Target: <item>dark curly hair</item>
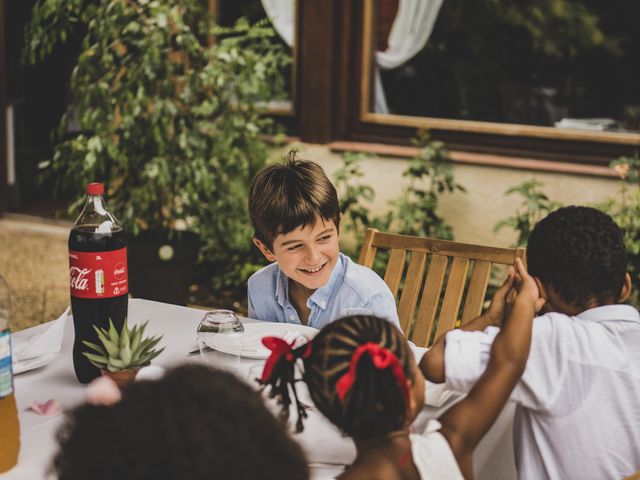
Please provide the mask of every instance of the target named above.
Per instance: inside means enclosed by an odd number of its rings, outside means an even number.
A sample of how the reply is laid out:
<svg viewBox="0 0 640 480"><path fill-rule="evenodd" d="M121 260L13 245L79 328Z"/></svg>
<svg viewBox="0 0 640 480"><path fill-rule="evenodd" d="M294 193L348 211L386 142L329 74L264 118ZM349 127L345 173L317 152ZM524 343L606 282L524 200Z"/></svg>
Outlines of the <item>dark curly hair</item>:
<svg viewBox="0 0 640 480"><path fill-rule="evenodd" d="M370 438L385 434L402 428L408 415L408 408L404 395L391 371L375 369L369 356L363 355L357 366L356 379L343 401L339 399L335 384L347 371L354 353L359 346L371 341L391 351L398 358L407 379L415 380L410 357L411 353L404 336L396 327L386 320L369 315L359 315L342 318L326 325L311 342L311 354L302 360L304 365L303 381L307 384L311 398L318 410L347 435L356 438ZM285 417L288 412L290 390L295 393L295 364L282 358L276 365L267 385L274 388L270 392L280 400ZM295 356L302 359L306 344L295 350ZM299 414L305 415L296 397Z"/></svg>
<svg viewBox="0 0 640 480"><path fill-rule="evenodd" d="M124 389L122 400L110 406L82 405L71 411L58 434L60 449L51 468L60 480L141 479L265 479L308 479L308 468L301 448L287 433L282 423L267 410L258 392L232 374L198 365L185 365L167 372L160 380L135 382Z"/></svg>
<svg viewBox="0 0 640 480"><path fill-rule="evenodd" d="M527 250L528 269L531 275L538 277L545 285L551 285L565 302L575 307L585 308L595 300L598 305L616 303L623 287L627 264L627 256L622 231L610 216L594 208L578 206L570 206L556 210L538 223L533 230L528 241Z"/></svg>

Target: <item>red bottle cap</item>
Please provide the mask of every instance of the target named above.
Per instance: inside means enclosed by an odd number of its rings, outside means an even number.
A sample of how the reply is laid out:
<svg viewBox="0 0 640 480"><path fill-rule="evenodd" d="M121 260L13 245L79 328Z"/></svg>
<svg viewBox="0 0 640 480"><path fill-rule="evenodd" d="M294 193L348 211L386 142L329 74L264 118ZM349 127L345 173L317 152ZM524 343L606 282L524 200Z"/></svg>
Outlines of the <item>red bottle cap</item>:
<svg viewBox="0 0 640 480"><path fill-rule="evenodd" d="M104 187L103 183L94 182L87 185L86 190L86 194L89 195L103 195L104 193Z"/></svg>

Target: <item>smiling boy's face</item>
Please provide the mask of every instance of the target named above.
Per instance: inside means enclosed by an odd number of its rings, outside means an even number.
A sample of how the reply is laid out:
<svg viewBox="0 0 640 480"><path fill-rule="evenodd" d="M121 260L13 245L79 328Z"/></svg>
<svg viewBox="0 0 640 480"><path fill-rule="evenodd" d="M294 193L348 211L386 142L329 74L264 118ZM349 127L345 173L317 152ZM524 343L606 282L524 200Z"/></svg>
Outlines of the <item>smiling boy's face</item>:
<svg viewBox="0 0 640 480"><path fill-rule="evenodd" d="M257 239L253 241L269 261L276 261L283 272L290 279L309 289L314 290L326 284L338 259L339 251L339 237L337 228L333 220L325 220L318 216L313 226L299 227L288 233L277 235L273 242L273 248L269 249L264 243Z"/></svg>

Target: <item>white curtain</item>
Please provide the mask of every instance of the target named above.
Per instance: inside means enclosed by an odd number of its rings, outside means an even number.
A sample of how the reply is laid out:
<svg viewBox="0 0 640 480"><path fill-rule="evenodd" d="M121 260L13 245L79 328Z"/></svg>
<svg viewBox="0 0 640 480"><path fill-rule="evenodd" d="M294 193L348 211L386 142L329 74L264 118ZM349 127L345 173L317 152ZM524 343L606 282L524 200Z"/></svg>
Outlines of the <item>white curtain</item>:
<svg viewBox="0 0 640 480"><path fill-rule="evenodd" d="M294 0L261 0L268 17L274 26L275 29L290 48L293 44L294 38Z"/></svg>
<svg viewBox="0 0 640 480"><path fill-rule="evenodd" d="M389 35L387 50L375 53L374 84L375 97L374 106L374 112L381 113L388 113L389 111L380 75L380 68L385 69L395 68L406 62L423 49L431 34L442 4L443 0L399 0L399 7ZM263 0L263 4L270 3ZM277 4L277 0L271 0Z"/></svg>

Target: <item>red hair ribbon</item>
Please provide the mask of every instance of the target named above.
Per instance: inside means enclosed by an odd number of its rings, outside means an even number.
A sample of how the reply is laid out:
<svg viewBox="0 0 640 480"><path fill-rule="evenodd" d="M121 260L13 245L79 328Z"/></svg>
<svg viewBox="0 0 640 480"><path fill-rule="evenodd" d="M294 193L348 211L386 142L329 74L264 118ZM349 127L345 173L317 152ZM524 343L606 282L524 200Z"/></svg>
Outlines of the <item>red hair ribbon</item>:
<svg viewBox="0 0 640 480"><path fill-rule="evenodd" d="M397 357L393 352L386 348L382 347L378 344L373 342L367 342L356 349L351 359L348 371L336 382L336 388L340 401L344 403L344 399L355 381L357 366L363 354L367 353L370 357L375 368L379 370L384 370L390 368L406 401L408 401L409 393L405 375L402 367Z"/></svg>
<svg viewBox="0 0 640 480"><path fill-rule="evenodd" d="M265 364L261 378L261 382L265 383L270 379L273 369L279 360L284 357L289 362L294 362L296 358L294 350L295 339L288 343L282 338L274 336L266 336L268 337L263 337L261 341L264 346L272 351ZM307 358L311 353L311 342L308 341L305 349L300 358Z"/></svg>

